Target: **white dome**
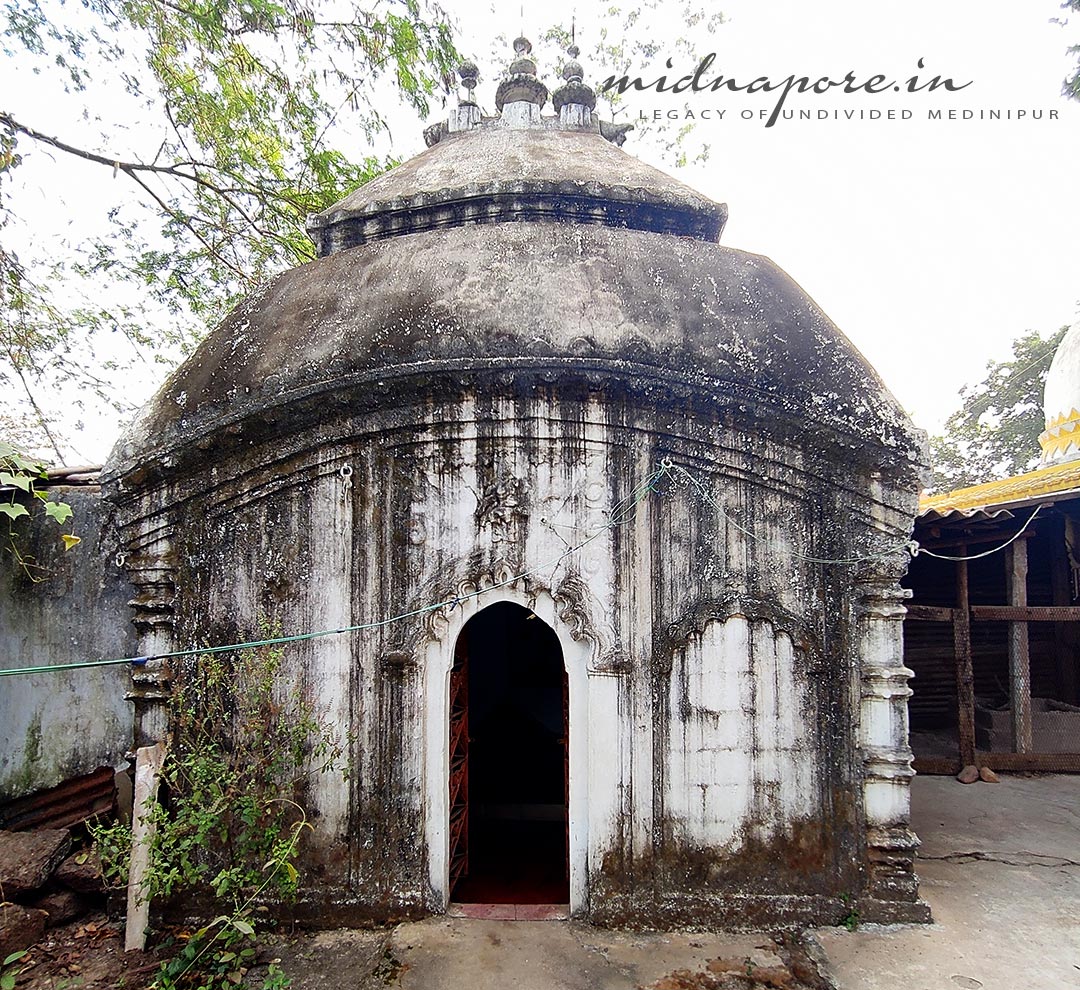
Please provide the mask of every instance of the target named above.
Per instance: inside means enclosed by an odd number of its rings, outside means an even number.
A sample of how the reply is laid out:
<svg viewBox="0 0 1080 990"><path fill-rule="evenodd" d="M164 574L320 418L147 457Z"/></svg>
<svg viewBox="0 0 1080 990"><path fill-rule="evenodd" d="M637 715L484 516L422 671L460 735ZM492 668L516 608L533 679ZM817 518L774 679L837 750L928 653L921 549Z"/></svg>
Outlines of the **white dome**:
<svg viewBox="0 0 1080 990"><path fill-rule="evenodd" d="M1047 376L1044 394L1045 431L1038 438L1043 451L1042 463L1046 465L1080 458L1080 322L1070 328L1057 349Z"/></svg>

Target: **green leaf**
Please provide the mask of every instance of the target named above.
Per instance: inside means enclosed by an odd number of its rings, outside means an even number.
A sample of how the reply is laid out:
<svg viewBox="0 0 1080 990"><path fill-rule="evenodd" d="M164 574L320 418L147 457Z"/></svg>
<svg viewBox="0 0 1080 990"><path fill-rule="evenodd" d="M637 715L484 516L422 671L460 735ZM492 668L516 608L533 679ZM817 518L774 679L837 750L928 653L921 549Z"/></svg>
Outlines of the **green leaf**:
<svg viewBox="0 0 1080 990"><path fill-rule="evenodd" d="M14 520L22 516L28 516L29 512L22 504L15 503L0 504L0 511Z"/></svg>
<svg viewBox="0 0 1080 990"><path fill-rule="evenodd" d="M17 487L26 492L31 491L32 482L31 478L23 474L15 474L5 471L0 471L0 485L9 485Z"/></svg>
<svg viewBox="0 0 1080 990"><path fill-rule="evenodd" d="M29 950L21 950L12 953L5 958L4 959L1 965L5 967L27 956Z"/></svg>
<svg viewBox="0 0 1080 990"><path fill-rule="evenodd" d="M254 928L250 923L241 919L234 919L232 922L233 927L238 931L246 935L254 935Z"/></svg>
<svg viewBox="0 0 1080 990"><path fill-rule="evenodd" d="M53 519L59 524L63 523L73 515L73 511L68 503L62 502L50 502L45 504L45 511L48 516Z"/></svg>
<svg viewBox="0 0 1080 990"><path fill-rule="evenodd" d="M69 550L82 542L81 537L71 534L61 534L60 538L64 542L65 550Z"/></svg>

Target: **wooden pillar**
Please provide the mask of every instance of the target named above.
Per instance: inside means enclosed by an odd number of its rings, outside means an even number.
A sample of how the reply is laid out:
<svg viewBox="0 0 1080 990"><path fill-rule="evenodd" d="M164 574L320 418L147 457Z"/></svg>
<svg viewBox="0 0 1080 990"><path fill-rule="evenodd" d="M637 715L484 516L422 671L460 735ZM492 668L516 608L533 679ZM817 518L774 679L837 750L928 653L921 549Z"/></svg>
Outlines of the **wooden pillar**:
<svg viewBox="0 0 1080 990"><path fill-rule="evenodd" d="M967 560L958 560L956 564L956 601L953 616L954 653L958 711L958 726L961 766L975 765L974 685L971 650L968 569ZM966 548L962 546L957 553L962 557Z"/></svg>
<svg viewBox="0 0 1080 990"><path fill-rule="evenodd" d="M1031 702L1030 691L1030 660L1027 622L1010 622L1008 640L1010 695L1014 752L1027 753L1032 751ZM1010 544L1006 552L1006 574L1009 605L1027 607L1027 548L1025 540L1019 539Z"/></svg>
<svg viewBox="0 0 1080 990"><path fill-rule="evenodd" d="M1066 622L1054 622L1054 651L1057 693L1059 700L1076 705L1077 693L1077 640L1075 624ZM1051 542L1051 567L1052 601L1054 606L1072 606L1071 568L1066 543L1066 519L1058 514L1054 518L1054 526L1048 535Z"/></svg>

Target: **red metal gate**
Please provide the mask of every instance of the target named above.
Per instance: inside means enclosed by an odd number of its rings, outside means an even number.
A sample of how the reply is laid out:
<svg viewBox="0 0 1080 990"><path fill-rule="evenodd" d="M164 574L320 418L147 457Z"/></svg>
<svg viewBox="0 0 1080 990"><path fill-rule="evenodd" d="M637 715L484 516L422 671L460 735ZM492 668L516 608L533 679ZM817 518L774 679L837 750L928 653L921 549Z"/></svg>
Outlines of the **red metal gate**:
<svg viewBox="0 0 1080 990"><path fill-rule="evenodd" d="M449 748L449 844L451 893L457 881L468 875L468 794L469 790L468 763L469 730L468 721L468 655L465 629L461 631L456 644L454 662L450 677Z"/></svg>

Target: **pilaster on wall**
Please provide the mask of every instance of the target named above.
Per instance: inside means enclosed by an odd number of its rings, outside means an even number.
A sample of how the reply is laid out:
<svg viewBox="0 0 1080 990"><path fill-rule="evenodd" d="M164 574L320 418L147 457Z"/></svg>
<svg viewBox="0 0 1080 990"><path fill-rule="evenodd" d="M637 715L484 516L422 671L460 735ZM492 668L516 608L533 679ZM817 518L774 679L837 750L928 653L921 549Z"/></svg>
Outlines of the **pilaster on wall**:
<svg viewBox="0 0 1080 990"><path fill-rule="evenodd" d="M858 745L863 767L863 801L865 810L868 876L865 895L858 908L862 920L880 922L923 922L931 920L929 906L918 898L918 879L914 871L914 855L920 841L910 827L910 782L914 775L908 730L908 698L913 694L907 682L914 673L903 664L902 622L906 613L903 603L911 593L898 585L909 564L905 554L896 554L867 564L857 576L857 637L860 667L860 711Z"/></svg>
<svg viewBox="0 0 1080 990"><path fill-rule="evenodd" d="M172 674L168 661L156 658L175 649L174 630L176 582L175 570L165 550L134 555L124 560L123 565L136 591L136 595L128 603L133 610L132 622L138 632L140 653L148 659L144 663L133 668L131 687L127 697L134 705L134 748L153 745L164 739L168 728L168 701L170 696Z"/></svg>

